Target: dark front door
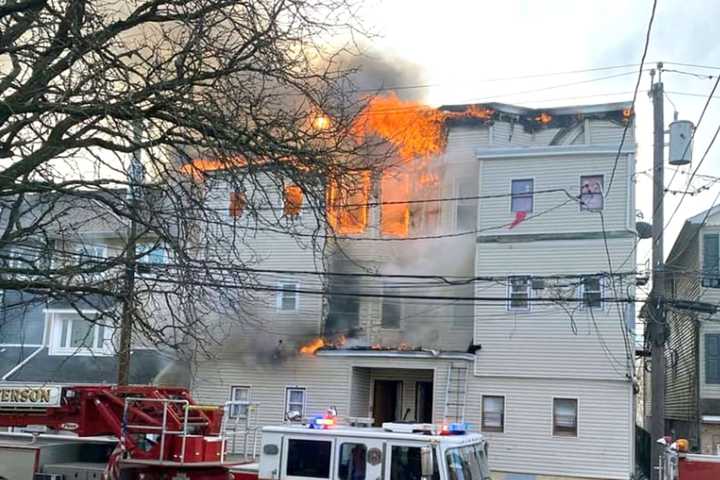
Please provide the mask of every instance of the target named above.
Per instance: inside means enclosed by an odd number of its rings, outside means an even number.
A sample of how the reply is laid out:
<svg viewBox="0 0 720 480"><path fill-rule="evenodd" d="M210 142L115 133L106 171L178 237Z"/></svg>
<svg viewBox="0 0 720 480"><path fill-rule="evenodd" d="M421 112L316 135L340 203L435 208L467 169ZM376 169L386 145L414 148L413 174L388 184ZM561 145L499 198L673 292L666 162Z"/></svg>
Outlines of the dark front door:
<svg viewBox="0 0 720 480"><path fill-rule="evenodd" d="M423 423L432 423L433 393L433 383L429 381L421 381L416 383L416 421Z"/></svg>
<svg viewBox="0 0 720 480"><path fill-rule="evenodd" d="M381 426L383 422L392 422L398 420L397 416L398 406L398 393L401 387L401 382L392 380L375 380L374 386L373 407L373 416L376 426Z"/></svg>

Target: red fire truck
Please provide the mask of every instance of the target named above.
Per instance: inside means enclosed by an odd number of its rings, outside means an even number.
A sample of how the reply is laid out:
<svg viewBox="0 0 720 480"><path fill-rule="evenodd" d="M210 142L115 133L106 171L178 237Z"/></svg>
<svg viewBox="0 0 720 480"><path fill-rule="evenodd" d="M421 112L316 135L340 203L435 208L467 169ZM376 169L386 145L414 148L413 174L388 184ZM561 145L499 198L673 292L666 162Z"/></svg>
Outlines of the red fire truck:
<svg viewBox="0 0 720 480"><path fill-rule="evenodd" d="M659 439L658 443L665 445L664 453L659 466L661 480L716 480L720 479L720 455L694 454L688 453L688 441L684 439L680 439L672 443L670 438Z"/></svg>
<svg viewBox="0 0 720 480"><path fill-rule="evenodd" d="M84 466L83 477L118 479L146 479L228 480L229 467L236 464L225 457L226 438L222 430L223 407L198 405L185 389L145 386L73 386L69 387L49 386L30 387L5 385L0 387L0 427L22 428L36 431L50 429L51 435L32 435L28 441L9 441L13 434L6 434L0 446L0 477L11 478L27 471L21 461L21 451L31 451L30 460L36 462L29 467L32 475L39 473L42 447L72 443L84 450L82 457L93 457L102 466L103 473L90 476L90 466ZM56 448L50 457L57 459L78 460L77 456L71 457L71 448ZM98 444L100 438L106 438L111 446L105 456L89 446Z"/></svg>

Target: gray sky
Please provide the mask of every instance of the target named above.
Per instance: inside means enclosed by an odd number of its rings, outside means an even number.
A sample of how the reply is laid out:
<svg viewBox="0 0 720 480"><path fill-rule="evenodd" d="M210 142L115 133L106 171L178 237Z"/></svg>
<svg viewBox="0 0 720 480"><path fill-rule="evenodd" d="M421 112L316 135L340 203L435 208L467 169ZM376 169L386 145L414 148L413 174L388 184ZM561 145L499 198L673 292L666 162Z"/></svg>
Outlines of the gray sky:
<svg viewBox="0 0 720 480"><path fill-rule="evenodd" d="M377 51L419 65L421 74L413 83L428 86L417 89L425 101L433 105L493 100L530 106L573 105L630 100L637 77L637 67L513 80L486 81L492 79L551 73L639 63L652 4L652 0L484 0L374 0L365 4L364 18L379 37L372 42ZM647 57L648 69L660 61L716 66L716 70L670 65L665 67L709 75L720 75L720 43L717 39L720 0L659 0ZM665 102L666 122L671 122L675 103L680 118L696 122L715 80L668 72L663 77L669 100ZM649 75L644 73L636 106L637 117L638 173L652 166L651 110L648 95ZM667 255L685 218L710 207L718 191L717 184L708 190L686 199L666 232L665 251ZM720 122L720 87L696 135L693 167L699 160ZM651 177L639 173L637 205L649 222L651 214ZM701 174L720 175L720 143L719 139L700 169ZM666 222L680 199L680 195L666 194ZM684 190L689 175L678 172L670 188ZM649 256L649 241L642 241L637 261L642 264ZM666 168L666 183L673 176L673 170ZM708 183L695 179L692 184L697 187Z"/></svg>

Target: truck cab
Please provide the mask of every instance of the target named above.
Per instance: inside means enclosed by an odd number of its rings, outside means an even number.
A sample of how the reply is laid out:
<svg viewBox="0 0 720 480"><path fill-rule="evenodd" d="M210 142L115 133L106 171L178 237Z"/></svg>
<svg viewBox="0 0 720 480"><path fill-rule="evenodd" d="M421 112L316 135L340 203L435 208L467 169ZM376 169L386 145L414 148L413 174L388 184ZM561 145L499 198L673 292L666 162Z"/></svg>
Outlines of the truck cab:
<svg viewBox="0 0 720 480"><path fill-rule="evenodd" d="M258 465L237 470L235 479L290 480L380 480L490 480L490 475L487 461L488 451L486 440L479 433L470 433L460 424L438 426L425 424L386 423L382 428L343 426L336 426L326 420L319 427L313 424L298 426L275 426L263 428L261 457Z"/></svg>

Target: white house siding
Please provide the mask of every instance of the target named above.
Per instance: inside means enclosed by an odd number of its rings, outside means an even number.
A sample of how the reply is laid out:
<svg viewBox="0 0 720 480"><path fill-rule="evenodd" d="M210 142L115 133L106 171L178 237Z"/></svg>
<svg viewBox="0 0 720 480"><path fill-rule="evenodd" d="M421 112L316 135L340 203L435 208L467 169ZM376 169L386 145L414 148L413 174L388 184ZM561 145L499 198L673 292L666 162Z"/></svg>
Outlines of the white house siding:
<svg viewBox="0 0 720 480"><path fill-rule="evenodd" d="M628 479L633 470L631 426L634 422L630 405L632 401L632 392L628 385L617 382L555 379L484 377L474 379L470 387L470 396L478 400L472 406L468 405L469 417L480 419L480 397L484 395L505 395L505 426L503 432L484 432L490 444L490 466L494 472L512 472L548 475L552 478L580 477L598 479ZM552 435L552 418L553 398L576 398L578 402L578 437L557 437Z"/></svg>
<svg viewBox="0 0 720 480"><path fill-rule="evenodd" d="M619 317L616 305L609 304L592 312L573 303L565 304L566 310L554 304L533 303L529 311L508 311L504 302L477 302L476 307L475 342L482 345L476 364L476 375L519 377L528 376L614 380L623 379L627 371L627 354L622 331L625 325ZM477 249L476 272L478 276L534 275L543 276L562 274L567 275L607 271L607 262L602 238L595 239L494 243L478 243ZM619 266L633 247L634 238L608 238L608 245L613 265ZM504 298L508 295L507 282L500 282L491 286L481 283L476 289L476 297ZM618 296L625 296L629 285L617 283ZM545 297L555 295L549 287L535 295ZM616 295L607 287L603 296L612 297ZM629 262L627 269L631 269L635 262ZM567 282L578 281L570 278Z"/></svg>
<svg viewBox="0 0 720 480"><path fill-rule="evenodd" d="M710 333L720 333L720 313L710 316L702 314L698 317L700 321L699 342L699 348L700 356L699 360L700 380L700 397L704 399L720 399L720 384L709 384L706 382L705 367L705 346L704 335ZM697 250L693 249L692 244L689 250L696 254L698 259L697 266L694 270L701 271L703 267L702 254L704 250L703 242L705 233L720 234L720 214L716 214L708 217L706 224L702 228L693 243L697 243ZM700 286L700 290L698 295L693 300L709 303L716 305L720 305L720 288L710 288Z"/></svg>
<svg viewBox="0 0 720 480"><path fill-rule="evenodd" d="M486 159L482 162L480 178L480 196L498 195L498 198L480 198L479 203L479 232L484 235L510 235L544 233L582 233L602 231L602 220L598 213L580 210L580 203L568 197L579 195L581 175L604 175L604 185L607 190L614 162L614 156L594 154L559 156L539 155L530 157ZM624 153L619 160L610 195L606 200L603 212L606 230L620 230L625 228L628 221L628 189L626 183L628 168L632 163ZM565 190L548 193L535 193L532 213L528 213L528 219L511 230L506 227L514 220L509 194L512 180L533 179L535 192L560 189Z"/></svg>

